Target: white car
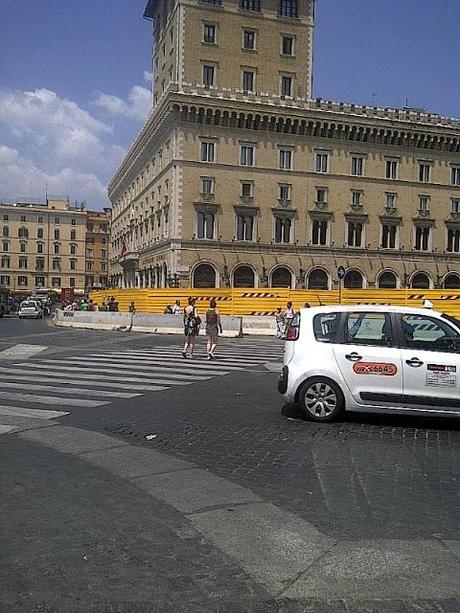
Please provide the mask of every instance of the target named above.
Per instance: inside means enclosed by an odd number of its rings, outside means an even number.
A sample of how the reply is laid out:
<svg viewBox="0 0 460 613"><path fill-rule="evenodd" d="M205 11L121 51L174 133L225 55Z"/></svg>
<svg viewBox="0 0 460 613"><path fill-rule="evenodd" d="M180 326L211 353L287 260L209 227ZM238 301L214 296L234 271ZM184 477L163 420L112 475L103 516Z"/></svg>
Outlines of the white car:
<svg viewBox="0 0 460 613"><path fill-rule="evenodd" d="M30 300L25 300L20 304L18 312L18 316L20 319L25 318L34 318L38 319L43 317L43 313L41 305L38 301Z"/></svg>
<svg viewBox="0 0 460 613"><path fill-rule="evenodd" d="M278 390L288 402L299 403L307 417L316 421L331 421L338 418L345 410L354 411L452 415L460 416L460 321L432 310L404 307L378 306L337 306L302 309L292 320L286 332L284 364L278 384Z"/></svg>

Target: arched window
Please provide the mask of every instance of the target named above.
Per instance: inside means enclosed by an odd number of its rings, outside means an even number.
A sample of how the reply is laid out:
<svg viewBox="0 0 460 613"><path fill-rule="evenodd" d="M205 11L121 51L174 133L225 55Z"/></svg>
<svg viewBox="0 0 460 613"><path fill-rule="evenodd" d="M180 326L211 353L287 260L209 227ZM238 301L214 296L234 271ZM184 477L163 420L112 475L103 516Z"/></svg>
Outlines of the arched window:
<svg viewBox="0 0 460 613"><path fill-rule="evenodd" d="M233 286L236 288L250 288L255 287L255 275L253 270L248 266L244 265L240 265L234 270L233 279Z"/></svg>
<svg viewBox="0 0 460 613"><path fill-rule="evenodd" d="M201 264L195 268L193 275L193 288L216 288L216 273L213 267L208 264Z"/></svg>
<svg viewBox="0 0 460 613"><path fill-rule="evenodd" d="M430 287L430 280L427 274L422 272L418 272L412 277L411 284L411 288L414 289L429 289Z"/></svg>
<svg viewBox="0 0 460 613"><path fill-rule="evenodd" d="M328 274L323 269L317 268L310 271L308 275L307 282L307 289L314 290L325 290L329 289L329 283Z"/></svg>
<svg viewBox="0 0 460 613"><path fill-rule="evenodd" d="M378 280L378 287L381 289L397 289L397 279L396 274L390 271L384 271L379 275Z"/></svg>
<svg viewBox="0 0 460 613"><path fill-rule="evenodd" d="M356 270L350 270L346 272L343 282L345 288L350 289L362 289L364 284L364 279L362 273Z"/></svg>
<svg viewBox="0 0 460 613"><path fill-rule="evenodd" d="M287 267L279 266L273 270L271 277L271 287L276 288L276 287L281 288L291 288L292 284L292 276L291 272Z"/></svg>
<svg viewBox="0 0 460 613"><path fill-rule="evenodd" d="M456 273L449 273L449 274L445 276L443 284L445 290L446 289L460 289L460 275Z"/></svg>

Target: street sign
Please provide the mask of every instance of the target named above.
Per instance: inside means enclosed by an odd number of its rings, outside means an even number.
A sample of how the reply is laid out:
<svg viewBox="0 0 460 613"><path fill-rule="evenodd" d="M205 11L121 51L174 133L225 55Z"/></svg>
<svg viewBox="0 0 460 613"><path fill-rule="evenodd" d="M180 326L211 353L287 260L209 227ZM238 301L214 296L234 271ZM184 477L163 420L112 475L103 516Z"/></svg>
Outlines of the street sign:
<svg viewBox="0 0 460 613"><path fill-rule="evenodd" d="M344 278L344 277L346 273L345 267L341 266L337 268L337 275L340 281L341 280Z"/></svg>

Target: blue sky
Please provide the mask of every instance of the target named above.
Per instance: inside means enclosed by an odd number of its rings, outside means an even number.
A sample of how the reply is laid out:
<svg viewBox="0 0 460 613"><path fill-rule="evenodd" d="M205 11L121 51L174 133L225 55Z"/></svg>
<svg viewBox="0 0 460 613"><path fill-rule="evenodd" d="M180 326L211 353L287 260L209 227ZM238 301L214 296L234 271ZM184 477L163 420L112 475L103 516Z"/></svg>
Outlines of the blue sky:
<svg viewBox="0 0 460 613"><path fill-rule="evenodd" d="M50 193L68 193L72 199L85 200L90 208L101 208L107 204L106 185L143 122L150 104L150 85L151 25L142 18L145 0L0 0L0 21L3 25L0 41L0 197L43 196L46 184ZM409 104L451 116L459 116L460 82L458 77L460 0L317 0L314 77L314 96L384 106L403 106L408 98Z"/></svg>

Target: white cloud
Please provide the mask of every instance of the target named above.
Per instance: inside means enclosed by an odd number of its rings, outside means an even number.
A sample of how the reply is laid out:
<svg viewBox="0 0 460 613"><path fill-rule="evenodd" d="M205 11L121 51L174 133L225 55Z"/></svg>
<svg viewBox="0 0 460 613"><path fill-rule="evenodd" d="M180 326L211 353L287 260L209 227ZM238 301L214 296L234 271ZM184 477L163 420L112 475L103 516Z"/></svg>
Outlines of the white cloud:
<svg viewBox="0 0 460 613"><path fill-rule="evenodd" d="M153 73L149 71L144 71L143 74L144 81L148 83L152 83L153 79Z"/></svg>
<svg viewBox="0 0 460 613"><path fill-rule="evenodd" d="M46 188L51 194L68 194L79 201L86 201L89 208L107 203L107 189L103 182L93 173L85 173L70 167L65 167L53 172L45 172L34 164L31 160L21 157L18 151L10 147L0 144L0 174L1 180L0 187L2 196L23 198L28 197L44 197Z"/></svg>
<svg viewBox="0 0 460 613"><path fill-rule="evenodd" d="M105 110L109 114L115 116L120 116L141 121L145 121L152 107L152 99L150 90L142 86L136 85L130 91L128 95L128 99L124 100L117 96L106 94L102 92L98 92L93 102L94 105ZM147 81L146 75L151 74L144 71L144 77Z"/></svg>
<svg viewBox="0 0 460 613"><path fill-rule="evenodd" d="M96 118L73 101L59 97L55 92L45 89L38 89L34 91L12 91L0 89L0 195L11 197L29 194L36 195L44 194L46 184L50 192L59 193L66 192L78 200L87 200L88 206L100 208L108 202L106 185L125 154L124 148L112 142L114 138L112 127Z"/></svg>

